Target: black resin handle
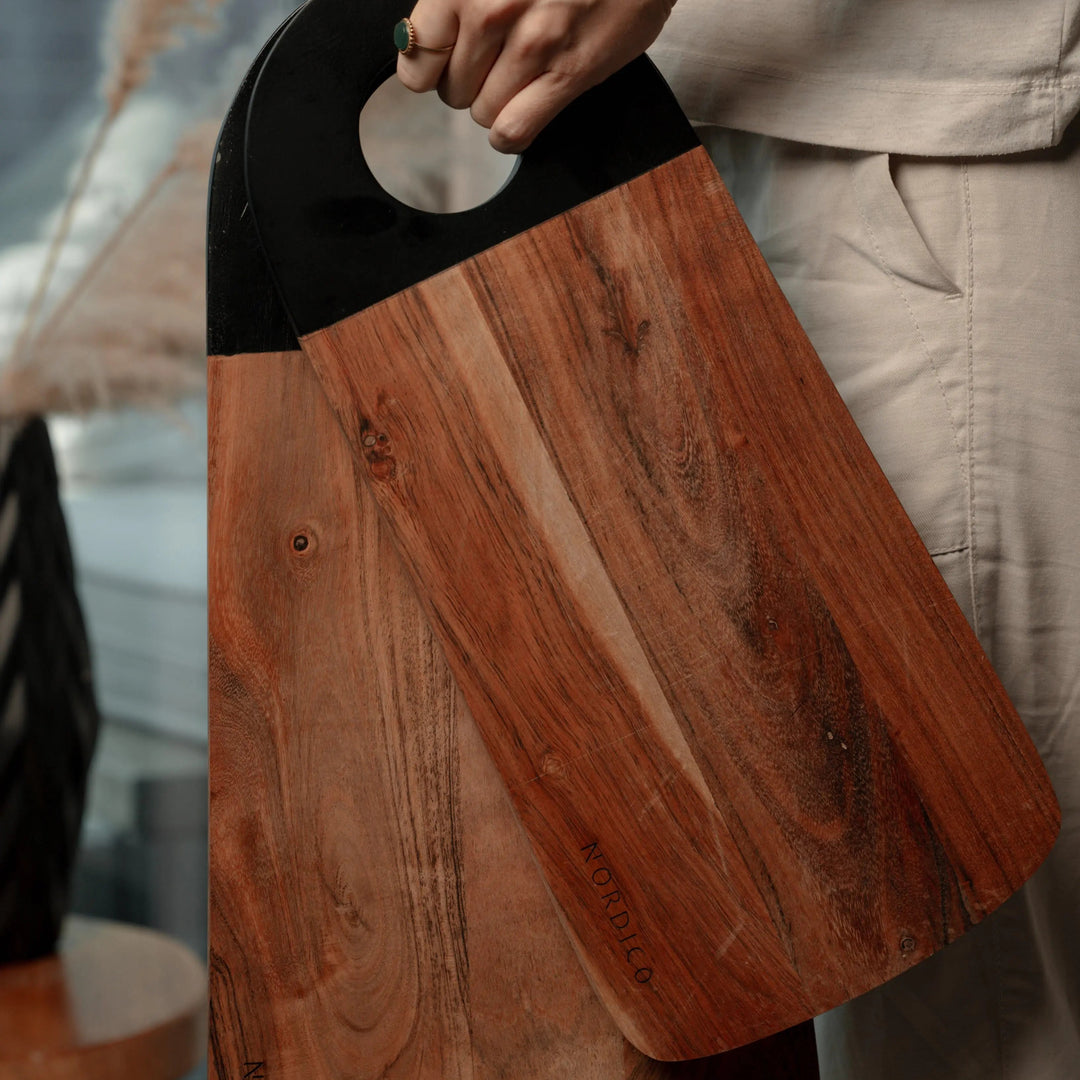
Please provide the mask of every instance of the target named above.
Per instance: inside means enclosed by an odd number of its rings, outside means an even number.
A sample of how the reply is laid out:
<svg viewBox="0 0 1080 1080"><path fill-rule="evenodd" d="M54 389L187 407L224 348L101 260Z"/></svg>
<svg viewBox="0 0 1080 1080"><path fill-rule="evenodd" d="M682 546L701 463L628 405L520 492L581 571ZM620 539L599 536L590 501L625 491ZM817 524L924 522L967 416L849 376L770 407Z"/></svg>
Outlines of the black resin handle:
<svg viewBox="0 0 1080 1080"><path fill-rule="evenodd" d="M258 78L247 118L247 190L261 241L300 336L321 329L652 169L698 145L697 138L661 76L646 57L637 59L564 110L522 155L513 176L500 192L482 205L456 214L431 214L398 202L378 184L364 160L358 137L358 115L371 94L392 73L397 54L392 29L403 13L401 0L310 0L275 43Z"/></svg>
<svg viewBox="0 0 1080 1080"><path fill-rule="evenodd" d="M290 321L279 297L249 211L244 171L244 141L248 108L257 76L270 50L296 13L292 14L271 36L243 78L220 129L209 181L207 221L207 353L211 356L280 352L299 349Z"/></svg>

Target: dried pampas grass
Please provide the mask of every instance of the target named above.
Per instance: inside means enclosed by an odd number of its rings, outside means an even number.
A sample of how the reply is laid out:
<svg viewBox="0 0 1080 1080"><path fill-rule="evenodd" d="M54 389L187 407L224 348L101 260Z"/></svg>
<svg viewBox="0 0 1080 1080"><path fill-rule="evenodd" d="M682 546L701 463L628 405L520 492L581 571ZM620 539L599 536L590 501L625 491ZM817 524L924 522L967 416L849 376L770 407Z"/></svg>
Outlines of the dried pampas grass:
<svg viewBox="0 0 1080 1080"><path fill-rule="evenodd" d="M44 263L5 366L4 383L12 386L33 381L33 374L19 370L37 361L40 354L36 337L40 317L62 249L70 231L76 210L112 126L132 94L145 84L152 71L155 58L179 40L178 33L182 28L203 29L213 26L213 12L224 0L114 0L108 16L107 61L102 90L106 108L79 165L76 176L49 244ZM10 414L13 410L6 401L3 409Z"/></svg>
<svg viewBox="0 0 1080 1080"><path fill-rule="evenodd" d="M114 0L108 19L106 58L107 62L103 90L109 113L116 116L133 92L145 84L151 72L154 58L178 42L178 30L185 28L208 29L214 26L212 9L220 5L224 0Z"/></svg>
<svg viewBox="0 0 1080 1080"><path fill-rule="evenodd" d="M30 363L8 366L0 375L0 400L3 413L10 416L44 412L79 412L121 404L152 407L168 406L184 395L202 390L205 371L205 216L206 175L217 132L216 121L197 125L181 142L173 158L148 187L34 338Z"/></svg>

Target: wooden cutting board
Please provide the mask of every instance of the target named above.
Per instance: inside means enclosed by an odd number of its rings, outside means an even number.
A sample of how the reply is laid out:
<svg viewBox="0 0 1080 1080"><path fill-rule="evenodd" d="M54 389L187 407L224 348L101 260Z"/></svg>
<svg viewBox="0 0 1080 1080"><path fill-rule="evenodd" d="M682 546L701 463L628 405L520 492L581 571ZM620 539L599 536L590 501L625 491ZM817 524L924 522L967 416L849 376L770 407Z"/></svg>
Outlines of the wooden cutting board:
<svg viewBox="0 0 1080 1080"><path fill-rule="evenodd" d="M947 944L1015 891L1050 849L1059 813L1038 757L977 643L799 327L704 152L651 64L641 59L569 108L523 157L509 186L488 204L460 215L426 215L398 204L375 184L359 150L355 123L365 98L392 68L393 4L311 0L263 65L247 121L247 175L252 214L288 310L510 794L579 956L611 1014L632 1043L659 1060L703 1056L783 1028L871 988Z"/></svg>
<svg viewBox="0 0 1080 1080"><path fill-rule="evenodd" d="M686 1063L652 1062L625 1042L577 963L498 776L315 376L288 327L246 213L241 152L250 78L241 88L221 134L210 198L209 320L210 878L210 1078L449 1080L507 1077L590 1080L818 1080L813 1034L808 1024L719 1057Z"/></svg>

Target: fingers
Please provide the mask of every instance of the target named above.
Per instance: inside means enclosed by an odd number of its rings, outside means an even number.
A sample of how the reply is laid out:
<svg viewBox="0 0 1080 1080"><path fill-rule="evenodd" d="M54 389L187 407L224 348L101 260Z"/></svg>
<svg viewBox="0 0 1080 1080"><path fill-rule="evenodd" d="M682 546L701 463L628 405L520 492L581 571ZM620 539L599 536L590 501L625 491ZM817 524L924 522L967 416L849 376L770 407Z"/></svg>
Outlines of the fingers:
<svg viewBox="0 0 1080 1080"><path fill-rule="evenodd" d="M488 127L503 105L526 84L546 69L553 55L565 48L571 19L566 6L535 0L418 0L410 18L415 31L415 41L424 46L439 46L454 41L454 48L446 53L434 53L416 49L398 60L398 74L408 88L421 92L437 87L444 102L457 109L472 107L478 120Z"/></svg>
<svg viewBox="0 0 1080 1080"><path fill-rule="evenodd" d="M490 129L490 142L496 149L515 154L529 145L544 126L569 102L647 48L657 35L670 11L672 0L418 0L411 16L417 43L433 48L455 43L449 52L414 51L398 59L398 73L404 85L418 92L438 88L441 98L454 108L470 108L477 122Z"/></svg>
<svg viewBox="0 0 1080 1080"><path fill-rule="evenodd" d="M497 114L493 121L484 125L490 127L489 142L495 149L505 153L520 153L528 147L544 127L564 108L590 85L555 71L548 71L536 77L510 98Z"/></svg>
<svg viewBox="0 0 1080 1080"><path fill-rule="evenodd" d="M458 40L438 87L440 95L447 105L457 109L469 108L475 100L504 46L506 29L503 25L491 22L478 22L474 20L461 22Z"/></svg>
<svg viewBox="0 0 1080 1080"><path fill-rule="evenodd" d="M410 17L417 43L430 49L438 49L456 42L458 31L458 17L454 8L443 0L418 0ZM399 54L397 65L397 75L404 85L415 92L425 92L435 88L439 83L456 48L448 51L431 51L415 47L408 55Z"/></svg>
<svg viewBox="0 0 1080 1080"><path fill-rule="evenodd" d="M569 40L569 28L562 8L548 5L528 12L513 25L503 40L501 49L469 103L474 119L483 126L490 128L495 119L510 100L534 80L549 70L556 56L567 51Z"/></svg>
<svg viewBox="0 0 1080 1080"><path fill-rule="evenodd" d="M494 148L516 154L527 148L543 128L573 100L646 50L659 33L672 5L666 0L647 0L642 4L619 0L617 6L596 14L599 8L581 8L571 13L565 4L543 5L531 10L514 29L471 109L476 120L490 129L489 141ZM534 11L538 18L528 18Z"/></svg>

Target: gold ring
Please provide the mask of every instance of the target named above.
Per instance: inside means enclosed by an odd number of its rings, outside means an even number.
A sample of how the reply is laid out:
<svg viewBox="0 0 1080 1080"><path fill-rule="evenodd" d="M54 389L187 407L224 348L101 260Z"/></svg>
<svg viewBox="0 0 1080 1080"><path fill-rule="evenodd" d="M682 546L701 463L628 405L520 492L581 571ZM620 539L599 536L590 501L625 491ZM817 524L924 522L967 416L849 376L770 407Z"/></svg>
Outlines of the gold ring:
<svg viewBox="0 0 1080 1080"><path fill-rule="evenodd" d="M418 50L438 53L451 51L456 43L440 47L425 46L417 43L415 30L409 18L403 18L395 25L393 35L394 44L400 53L406 56Z"/></svg>

